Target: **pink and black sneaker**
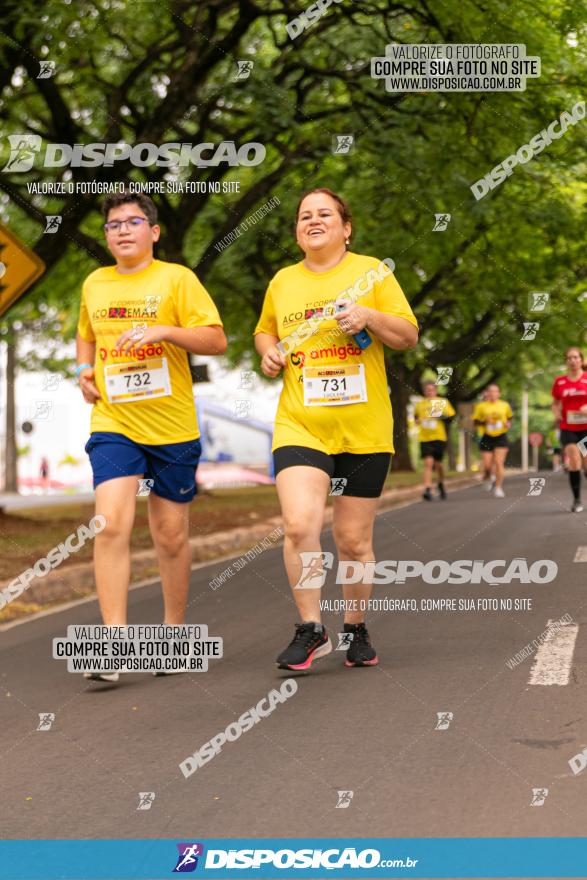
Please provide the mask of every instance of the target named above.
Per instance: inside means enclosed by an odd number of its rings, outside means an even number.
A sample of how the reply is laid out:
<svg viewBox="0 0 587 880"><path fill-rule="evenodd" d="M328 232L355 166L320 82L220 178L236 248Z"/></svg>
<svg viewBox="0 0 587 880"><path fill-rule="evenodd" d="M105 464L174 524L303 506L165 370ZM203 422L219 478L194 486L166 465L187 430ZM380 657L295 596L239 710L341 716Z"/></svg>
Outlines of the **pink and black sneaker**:
<svg viewBox="0 0 587 880"><path fill-rule="evenodd" d="M296 632L294 638L288 646L278 657L276 662L279 668L296 671L309 669L314 661L332 651L332 644L323 626L313 622L296 624Z"/></svg>
<svg viewBox="0 0 587 880"><path fill-rule="evenodd" d="M345 666L349 667L372 666L377 665L379 661L374 648L372 647L368 631L364 623L356 624L348 624L344 623L344 633L353 633L353 638L346 654Z"/></svg>

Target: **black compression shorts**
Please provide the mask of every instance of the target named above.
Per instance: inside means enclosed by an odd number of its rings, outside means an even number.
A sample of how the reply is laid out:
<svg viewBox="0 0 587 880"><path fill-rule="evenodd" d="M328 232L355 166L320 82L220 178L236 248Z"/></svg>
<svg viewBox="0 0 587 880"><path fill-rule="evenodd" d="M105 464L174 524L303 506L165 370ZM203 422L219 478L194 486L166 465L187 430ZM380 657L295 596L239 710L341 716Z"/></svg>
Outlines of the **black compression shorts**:
<svg viewBox="0 0 587 880"><path fill-rule="evenodd" d="M587 437L587 429L571 430L565 429L561 429L560 434L560 442L563 447L572 444L578 444Z"/></svg>
<svg viewBox="0 0 587 880"><path fill-rule="evenodd" d="M358 497L373 498L380 496L388 473L391 459L391 453L370 453L366 454L340 453L331 455L303 446L288 445L274 450L274 468L276 477L283 469L295 466L309 466L323 470L331 479L331 495L341 495Z"/></svg>
<svg viewBox="0 0 587 880"><path fill-rule="evenodd" d="M479 447L482 452L491 452L497 448L509 448L509 441L506 433L501 434L496 436L492 436L485 434L481 437Z"/></svg>
<svg viewBox="0 0 587 880"><path fill-rule="evenodd" d="M431 457L436 461L441 462L444 456L446 447L446 442L441 440L434 440L430 441L424 441L420 442L420 450L422 458Z"/></svg>

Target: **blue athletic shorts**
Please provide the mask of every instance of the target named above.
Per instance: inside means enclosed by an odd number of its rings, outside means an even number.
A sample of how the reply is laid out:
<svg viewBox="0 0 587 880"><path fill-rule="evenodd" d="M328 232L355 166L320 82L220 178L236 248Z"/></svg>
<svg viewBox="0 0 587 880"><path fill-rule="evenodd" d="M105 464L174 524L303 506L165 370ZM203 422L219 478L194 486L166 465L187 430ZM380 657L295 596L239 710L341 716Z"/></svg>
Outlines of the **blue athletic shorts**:
<svg viewBox="0 0 587 880"><path fill-rule="evenodd" d="M136 443L122 434L111 432L93 432L85 448L92 466L94 488L106 481L120 477L131 476L141 476L154 482L145 485L158 496L172 501L183 503L191 501L197 492L196 481L196 472L201 452L200 440L196 440L172 444L150 445Z"/></svg>

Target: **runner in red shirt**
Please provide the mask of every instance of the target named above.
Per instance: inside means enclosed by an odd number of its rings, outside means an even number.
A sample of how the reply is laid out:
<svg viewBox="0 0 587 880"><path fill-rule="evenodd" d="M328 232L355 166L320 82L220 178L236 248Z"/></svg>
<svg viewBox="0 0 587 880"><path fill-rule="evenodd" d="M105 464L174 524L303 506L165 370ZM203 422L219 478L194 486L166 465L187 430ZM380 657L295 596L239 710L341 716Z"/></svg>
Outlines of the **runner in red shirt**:
<svg viewBox="0 0 587 880"><path fill-rule="evenodd" d="M587 372L585 372L582 352L577 347L570 347L566 353L567 373L556 378L552 388L553 412L561 431L561 441L568 464L568 473L573 496L572 512L582 512L580 475L582 467L587 478Z"/></svg>

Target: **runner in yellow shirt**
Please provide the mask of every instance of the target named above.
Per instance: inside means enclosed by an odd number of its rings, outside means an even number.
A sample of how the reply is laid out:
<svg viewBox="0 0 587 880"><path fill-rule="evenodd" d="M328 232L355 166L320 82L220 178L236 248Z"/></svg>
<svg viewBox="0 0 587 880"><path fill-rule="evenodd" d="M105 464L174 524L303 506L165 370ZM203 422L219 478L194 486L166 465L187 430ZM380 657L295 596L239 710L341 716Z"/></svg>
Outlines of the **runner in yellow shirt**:
<svg viewBox="0 0 587 880"><path fill-rule="evenodd" d="M327 494L335 495L333 533L340 561L373 562L372 536L375 513L393 451L393 421L384 361L384 345L400 350L416 346L417 322L387 262L348 251L352 227L348 205L329 189L315 189L301 198L296 215L296 237L305 259L278 272L269 283L254 340L265 376L276 377L283 371L284 383L276 418L273 447L277 488L284 520L285 539L284 554L287 573L301 620L291 644L276 659L281 669L308 669L313 661L333 650L320 617L320 588L332 559L321 551L320 539ZM367 575L360 584L344 584L345 616L344 631L350 643L345 662L347 666L374 666L378 661L364 622L372 585Z"/></svg>
<svg viewBox="0 0 587 880"><path fill-rule="evenodd" d="M414 408L414 417L419 428L420 451L424 467L424 483L423 500L432 501L432 473L436 473L439 494L441 499L445 500L447 496L443 481L444 473L442 461L446 449L447 435L445 424L457 415L449 400L437 395L437 387L434 382L430 381L424 383L422 387L424 399L417 402Z"/></svg>
<svg viewBox="0 0 587 880"><path fill-rule="evenodd" d="M492 383L486 388L484 401L476 404L473 414L475 424L483 426L484 432L480 442L480 448L484 470L484 479L489 481L490 489L493 485L492 477L493 469L495 474L494 493L495 498L505 498L503 486L505 463L509 447L507 432L510 426L513 415L512 410L508 402L500 399L500 390L498 384Z"/></svg>
<svg viewBox="0 0 587 880"><path fill-rule="evenodd" d="M160 237L156 207L150 198L141 194L119 193L106 198L103 207L106 243L117 264L93 271L83 285L77 339L77 373L85 402L93 404L90 439L86 447L92 465L96 498L96 514L104 516L106 525L95 539L94 556L96 587L105 625L125 625L130 571L130 540L134 520L137 489L148 495L149 523L159 562L165 609L164 623L182 624L188 595L191 555L188 540L188 502L196 495L196 470L201 450L187 353L222 354L226 349L226 341L218 311L203 286L189 268L153 259L153 247ZM107 681L118 680L118 673L86 676Z"/></svg>

